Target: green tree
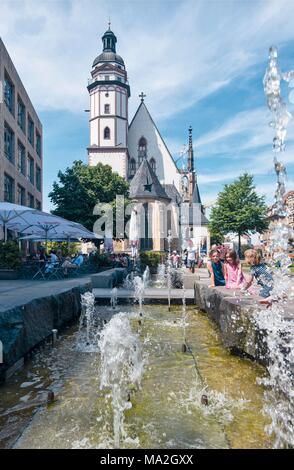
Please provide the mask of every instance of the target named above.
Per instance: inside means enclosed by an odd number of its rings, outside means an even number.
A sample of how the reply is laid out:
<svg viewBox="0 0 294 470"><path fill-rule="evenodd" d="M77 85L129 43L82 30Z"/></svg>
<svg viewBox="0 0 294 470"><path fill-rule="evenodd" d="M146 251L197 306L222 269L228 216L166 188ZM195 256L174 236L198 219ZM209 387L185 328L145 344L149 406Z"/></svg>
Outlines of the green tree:
<svg viewBox="0 0 294 470"><path fill-rule="evenodd" d="M128 196L129 185L127 181L116 173L113 173L110 166L101 164L91 167L85 164L81 161L75 161L70 169L69 167L63 172L59 171L58 176L59 182L53 182L53 188L49 195L52 202L56 207L52 212L57 215L72 221L80 223L90 230L93 230L93 226L98 217L92 213L96 203L111 203L115 209L115 205L116 195L123 195L126 199ZM115 218L115 210L113 212Z"/></svg>
<svg viewBox="0 0 294 470"><path fill-rule="evenodd" d="M210 222L209 226L211 231L223 234L233 232L238 234L238 246L240 255L241 241L241 236L250 232L263 232L268 226L268 221L266 215L267 209L264 196L259 196L256 192L253 182L253 176L246 173L240 176L237 180L230 184L225 185L223 191L219 193L216 205L211 211Z"/></svg>

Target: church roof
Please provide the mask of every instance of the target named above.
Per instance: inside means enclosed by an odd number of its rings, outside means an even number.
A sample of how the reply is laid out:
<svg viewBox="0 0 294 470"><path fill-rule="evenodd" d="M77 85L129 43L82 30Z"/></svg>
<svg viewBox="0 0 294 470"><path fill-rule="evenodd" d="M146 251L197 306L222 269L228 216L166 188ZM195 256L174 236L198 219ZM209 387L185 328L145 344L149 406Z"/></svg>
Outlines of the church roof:
<svg viewBox="0 0 294 470"><path fill-rule="evenodd" d="M208 225L209 221L208 220L204 214L203 206L200 204L196 203L189 207L189 225L192 226L203 226Z"/></svg>
<svg viewBox="0 0 294 470"><path fill-rule="evenodd" d="M93 63L93 67L95 66L99 63L110 62L115 62L120 64L124 66L124 62L122 58L122 57L117 54L116 53L116 45L117 39L115 35L110 29L110 24L109 22L109 27L102 37L103 47L103 52L97 56Z"/></svg>
<svg viewBox="0 0 294 470"><path fill-rule="evenodd" d="M197 181L196 180L195 184L192 197L192 201L193 203L202 204L201 198L200 195L199 189Z"/></svg>
<svg viewBox="0 0 294 470"><path fill-rule="evenodd" d="M154 127L158 133L162 142L172 161L174 165L176 170L178 171L177 165L176 164L164 140L161 135L161 134L154 121L148 109L145 104L144 100L141 100L141 102L137 109L137 110L130 124L129 125L129 133L135 121L138 114L142 111L147 113L147 115L152 123Z"/></svg>
<svg viewBox="0 0 294 470"><path fill-rule="evenodd" d="M182 202L182 198L179 192L175 186L174 184L164 184L162 185L167 195L174 203L179 204Z"/></svg>
<svg viewBox="0 0 294 470"><path fill-rule="evenodd" d="M130 186L130 198L142 198L165 199L170 200L164 189L160 183L155 173L145 157L142 162L132 180Z"/></svg>
<svg viewBox="0 0 294 470"><path fill-rule="evenodd" d="M108 52L103 52L98 56L96 58L93 63L93 67L97 65L98 63L111 62L115 62L120 64L124 66L125 65L123 60L122 57L115 53L110 51Z"/></svg>

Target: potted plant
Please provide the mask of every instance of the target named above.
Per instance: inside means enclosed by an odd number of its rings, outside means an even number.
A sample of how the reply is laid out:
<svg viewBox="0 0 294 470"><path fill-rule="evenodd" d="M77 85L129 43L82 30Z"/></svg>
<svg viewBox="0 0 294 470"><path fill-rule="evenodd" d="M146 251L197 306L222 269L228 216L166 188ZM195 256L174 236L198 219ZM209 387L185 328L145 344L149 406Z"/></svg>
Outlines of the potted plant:
<svg viewBox="0 0 294 470"><path fill-rule="evenodd" d="M17 279L19 276L19 271L21 264L21 255L19 251L18 245L16 242L12 241L5 242L1 241L0 244L0 280L8 280Z"/></svg>

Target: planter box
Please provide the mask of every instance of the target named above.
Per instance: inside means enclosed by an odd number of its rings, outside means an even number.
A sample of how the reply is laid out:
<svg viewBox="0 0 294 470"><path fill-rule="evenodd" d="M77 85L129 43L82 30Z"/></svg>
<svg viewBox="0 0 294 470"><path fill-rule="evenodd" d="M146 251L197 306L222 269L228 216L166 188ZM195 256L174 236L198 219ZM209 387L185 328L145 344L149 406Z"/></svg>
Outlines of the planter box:
<svg viewBox="0 0 294 470"><path fill-rule="evenodd" d="M15 280L19 278L19 274L20 274L18 270L8 269L6 269L0 268L0 280Z"/></svg>

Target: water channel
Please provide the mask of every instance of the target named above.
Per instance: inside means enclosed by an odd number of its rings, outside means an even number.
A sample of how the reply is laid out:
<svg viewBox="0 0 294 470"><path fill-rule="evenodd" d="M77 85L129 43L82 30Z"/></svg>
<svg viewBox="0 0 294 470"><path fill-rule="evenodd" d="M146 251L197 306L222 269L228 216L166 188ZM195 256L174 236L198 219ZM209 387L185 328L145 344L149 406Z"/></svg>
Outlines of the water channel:
<svg viewBox="0 0 294 470"><path fill-rule="evenodd" d="M172 305L170 311L163 305L144 305L142 314L139 307L130 305L111 307L97 305L95 309L95 321L92 326L98 334L93 337L91 345L82 337L78 325L66 329L53 349L50 344L34 353L23 369L16 374L1 388L0 403L0 447L29 448L198 448L272 448L271 438L264 431L270 419L262 413L264 390L257 382L257 378L266 376L266 369L246 359L233 356L222 346L217 328L207 317L194 306L185 306L185 335L189 349L183 353L183 307ZM114 368L118 360L133 368L132 375L125 376L119 397L114 399L114 393L111 381L115 382L118 370L104 370L106 362L111 362L112 352L115 357ZM111 339L122 330L116 343L109 343L105 328L111 329ZM56 401L46 405L48 390L54 391ZM116 399L121 417L114 419L114 405ZM133 355L125 360L126 347ZM101 340L106 349L101 352ZM118 333L114 333L115 323Z"/></svg>

